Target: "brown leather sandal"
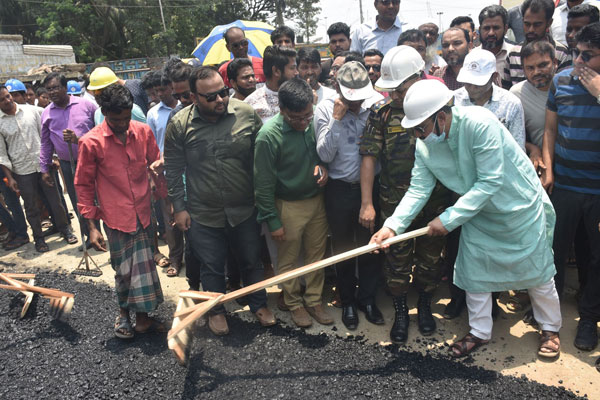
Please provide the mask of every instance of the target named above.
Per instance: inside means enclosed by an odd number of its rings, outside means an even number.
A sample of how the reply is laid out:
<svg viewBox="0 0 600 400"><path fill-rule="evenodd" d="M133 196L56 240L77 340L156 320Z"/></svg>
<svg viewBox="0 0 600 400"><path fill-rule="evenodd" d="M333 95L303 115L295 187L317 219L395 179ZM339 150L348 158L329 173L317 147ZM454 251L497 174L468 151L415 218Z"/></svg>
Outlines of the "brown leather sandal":
<svg viewBox="0 0 600 400"><path fill-rule="evenodd" d="M559 334L556 332L546 331L542 331L540 339L540 343L538 349L538 354L540 357L551 358L557 357L560 353L560 343Z"/></svg>
<svg viewBox="0 0 600 400"><path fill-rule="evenodd" d="M456 358L464 357L468 355L481 346L490 342L487 340L481 339L469 333L460 340L456 342L451 346L452 356Z"/></svg>

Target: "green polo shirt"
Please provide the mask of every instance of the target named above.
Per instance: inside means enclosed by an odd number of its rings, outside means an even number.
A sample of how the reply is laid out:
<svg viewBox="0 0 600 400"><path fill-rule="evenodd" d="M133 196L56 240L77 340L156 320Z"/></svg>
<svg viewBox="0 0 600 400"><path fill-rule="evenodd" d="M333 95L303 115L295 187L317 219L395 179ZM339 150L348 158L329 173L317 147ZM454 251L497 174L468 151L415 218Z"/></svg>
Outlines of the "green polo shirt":
<svg viewBox="0 0 600 400"><path fill-rule="evenodd" d="M175 212L187 210L194 221L209 227L221 228L227 225L235 226L251 217L254 212L253 179L253 166L254 144L257 133L262 125L261 120L252 107L241 101L231 98L225 113L215 122L206 121L198 112L197 107L193 105L184 108L173 117L167 126L164 152L165 168L169 194ZM182 179L185 172L185 185Z"/></svg>
<svg viewBox="0 0 600 400"><path fill-rule="evenodd" d="M317 179L314 175L314 167L320 163L316 150L316 144L313 123L303 132L296 131L285 122L281 114L277 114L260 129L256 140L254 166L254 176L255 196L259 222L267 222L270 231L272 232L282 227L275 204L275 198L290 201L307 199L315 196L322 190L316 183Z"/></svg>

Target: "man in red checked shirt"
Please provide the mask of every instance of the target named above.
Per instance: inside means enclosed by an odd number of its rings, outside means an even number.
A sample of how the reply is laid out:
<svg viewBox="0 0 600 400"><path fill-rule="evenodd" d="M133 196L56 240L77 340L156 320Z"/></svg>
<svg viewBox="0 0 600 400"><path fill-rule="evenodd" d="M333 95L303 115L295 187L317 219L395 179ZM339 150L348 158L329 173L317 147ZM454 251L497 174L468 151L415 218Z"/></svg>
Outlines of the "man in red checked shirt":
<svg viewBox="0 0 600 400"><path fill-rule="evenodd" d="M161 158L153 133L147 125L131 120L133 97L126 87L112 84L99 97L99 104L105 121L79 140L79 160L75 177L75 183L78 199L78 209L88 225L90 232L90 242L96 250L106 251L104 239L95 222L102 219L107 233L112 266L115 271L115 285L120 311L114 326L115 336L124 339L133 338L134 334L166 331L164 324L148 316L148 312L154 311L163 300L163 294L153 258L152 235L150 224L150 191L148 181L148 167ZM155 180L158 192L166 197L166 181L161 174ZM136 326L132 327L129 312L136 312ZM96 197L99 205L94 204Z"/></svg>

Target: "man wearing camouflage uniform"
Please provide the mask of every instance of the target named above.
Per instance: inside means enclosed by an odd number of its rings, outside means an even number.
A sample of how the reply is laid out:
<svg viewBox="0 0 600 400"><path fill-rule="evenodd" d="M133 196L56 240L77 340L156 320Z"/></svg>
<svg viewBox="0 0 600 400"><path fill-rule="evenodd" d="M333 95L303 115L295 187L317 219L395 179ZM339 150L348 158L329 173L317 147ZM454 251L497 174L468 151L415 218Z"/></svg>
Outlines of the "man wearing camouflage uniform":
<svg viewBox="0 0 600 400"><path fill-rule="evenodd" d="M422 79L430 79L423 72L425 63L416 50L407 46L398 46L388 52L382 61L382 76L376 83L376 89L390 92L390 97L375 104L368 119L359 152L362 156L361 175L362 203L359 222L373 231L375 227L375 212L373 208L372 188L378 163L382 166L379 177L380 187L380 204L382 221L390 217L409 187L414 160L416 138L411 130L404 129L401 125L401 121L404 116L402 105L406 92L411 85ZM436 324L431 314L430 306L432 295L439 282L441 273L440 255L445 243L444 238L423 236L417 239L400 243L391 247L387 255L384 270L387 285L392 296L395 310L395 321L389 335L393 343L403 343L407 340L409 320L407 298L411 275L414 283L419 291L418 310L419 331L426 336L430 335L436 330ZM408 230L416 229L424 226L449 206L450 192L438 183L432 194L429 201Z"/></svg>

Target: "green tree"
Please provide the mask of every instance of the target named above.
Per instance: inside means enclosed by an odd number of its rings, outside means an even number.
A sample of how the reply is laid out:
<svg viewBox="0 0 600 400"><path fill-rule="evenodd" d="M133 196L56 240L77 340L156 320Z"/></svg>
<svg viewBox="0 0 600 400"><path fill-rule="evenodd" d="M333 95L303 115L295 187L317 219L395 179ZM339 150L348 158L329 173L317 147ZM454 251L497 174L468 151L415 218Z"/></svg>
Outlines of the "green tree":
<svg viewBox="0 0 600 400"><path fill-rule="evenodd" d="M295 22L302 33L301 35L306 43L310 42L310 36L315 34L318 23L317 15L321 12L318 0L285 0L285 9L286 17Z"/></svg>

